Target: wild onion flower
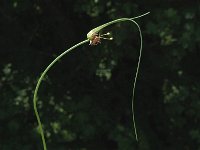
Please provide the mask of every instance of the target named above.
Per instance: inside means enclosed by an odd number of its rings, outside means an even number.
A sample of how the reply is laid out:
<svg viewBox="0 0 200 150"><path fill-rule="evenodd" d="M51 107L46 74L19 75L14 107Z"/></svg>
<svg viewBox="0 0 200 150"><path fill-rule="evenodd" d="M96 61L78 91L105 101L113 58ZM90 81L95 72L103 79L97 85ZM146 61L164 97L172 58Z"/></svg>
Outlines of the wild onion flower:
<svg viewBox="0 0 200 150"><path fill-rule="evenodd" d="M130 18L122 18L114 20L99 26L91 30L87 35L87 39L73 46L62 53L52 61L42 73L39 79L38 80L34 93L33 102L34 111L36 116L39 127L39 129L41 136L44 150L47 150L46 143L43 130L42 125L37 108L37 94L41 83L44 77L51 67L60 59L66 54L72 50L88 42L91 44L89 45L96 45L100 43L101 43L101 39L113 40L113 37L111 37L109 32L101 35L99 32L104 28L113 24L122 22L127 21L129 21L135 24L138 28L140 36L140 52L137 67L135 76L134 81L133 87L132 102L132 118L134 129L135 136L137 141L138 141L137 131L136 128L134 114L134 109L133 105L134 100L135 88L138 74L140 63L142 51L142 35L140 27L135 20L136 19L146 15L150 13L151 12L148 12L144 14L136 17Z"/></svg>

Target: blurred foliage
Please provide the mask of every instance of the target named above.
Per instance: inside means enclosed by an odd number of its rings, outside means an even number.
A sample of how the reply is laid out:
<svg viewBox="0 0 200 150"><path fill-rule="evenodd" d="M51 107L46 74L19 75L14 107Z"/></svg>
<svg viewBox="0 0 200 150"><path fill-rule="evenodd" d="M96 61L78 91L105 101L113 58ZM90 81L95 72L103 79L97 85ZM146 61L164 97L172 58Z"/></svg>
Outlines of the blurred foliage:
<svg viewBox="0 0 200 150"><path fill-rule="evenodd" d="M114 38L113 42L103 41L101 45L93 47L86 45L75 50L60 61L50 72L40 88L38 106L40 115L44 126L48 149L53 150L129 150L137 149L144 150L162 149L167 150L200 150L200 72L198 68L200 64L200 24L199 20L200 14L200 2L196 0L190 1L170 0L163 2L157 0L153 1L134 1L128 0L124 1L114 0L64 0L54 1L0 0L0 7L0 59L0 150L42 150L42 145L35 116L34 116L32 103L33 93L39 75L54 58L66 49L84 39L88 31L94 27L116 18L137 16L150 10L150 15L137 20L143 30L144 42L143 57L136 89L136 99L135 104L136 122L139 133L139 143L135 141L132 122L131 109L131 98L133 82L139 51L139 35L136 27L128 23L114 25L105 30L111 31Z"/></svg>

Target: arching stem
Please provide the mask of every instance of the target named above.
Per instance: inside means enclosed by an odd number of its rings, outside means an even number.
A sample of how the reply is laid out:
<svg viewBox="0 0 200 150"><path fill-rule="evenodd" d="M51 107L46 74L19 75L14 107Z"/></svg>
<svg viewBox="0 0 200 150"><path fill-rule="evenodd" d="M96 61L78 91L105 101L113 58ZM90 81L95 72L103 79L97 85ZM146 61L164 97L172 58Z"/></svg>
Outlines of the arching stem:
<svg viewBox="0 0 200 150"><path fill-rule="evenodd" d="M135 91L135 90L137 79L140 66L141 59L142 53L142 43L143 45L142 33L139 25L135 21L130 19L131 22L135 23L138 28L140 37L140 45L139 56L137 66L136 72L134 80L133 90L132 97L132 116L134 128L135 135L137 142L138 140L138 138L136 125L135 121L134 106Z"/></svg>
<svg viewBox="0 0 200 150"><path fill-rule="evenodd" d="M47 148L44 133L42 126L42 125L37 108L37 96L38 90L42 81L46 74L53 65L66 54L72 50L90 41L93 39L94 34L98 33L99 31L108 26L113 24L125 21L130 21L135 24L138 28L140 37L140 49L136 72L134 80L133 90L132 99L132 119L134 127L134 131L137 142L138 140L137 129L136 127L134 111L134 105L135 91L138 74L140 65L141 58L142 52L142 43L143 43L142 39L142 35L140 27L134 19L136 19L146 15L150 13L148 12L144 14L133 18L122 18L111 21L95 28L90 31L87 35L87 39L73 46L65 51L61 54L55 59L51 62L43 72L40 77L37 83L34 93L33 102L34 110L37 120L39 126L39 130L41 135L43 145L43 149L46 150L47 150Z"/></svg>
<svg viewBox="0 0 200 150"><path fill-rule="evenodd" d="M33 102L34 110L37 120L39 126L39 130L41 135L43 145L43 149L46 150L47 150L47 149L44 133L42 126L42 125L39 115L37 108L37 96L38 90L42 81L46 74L53 65L66 54L72 50L76 48L81 45L85 44L85 43L89 42L88 38L87 40L85 40L73 46L65 51L52 61L43 72L40 77L38 81L35 89L34 94Z"/></svg>
<svg viewBox="0 0 200 150"><path fill-rule="evenodd" d="M137 22L132 19L134 19L144 16L148 14L150 13L148 12L144 14L133 18L122 18L114 20L99 26L93 29L87 34L87 38L91 40L93 35L98 33L101 30L106 27L110 26L110 25L126 21L130 21L135 24L138 28L140 37L140 49L138 62L135 76L134 81L133 89L132 100L132 119L134 127L134 131L136 140L138 141L137 129L136 127L134 111L134 103L135 91L137 79L140 65L141 58L142 52L142 33L140 27Z"/></svg>

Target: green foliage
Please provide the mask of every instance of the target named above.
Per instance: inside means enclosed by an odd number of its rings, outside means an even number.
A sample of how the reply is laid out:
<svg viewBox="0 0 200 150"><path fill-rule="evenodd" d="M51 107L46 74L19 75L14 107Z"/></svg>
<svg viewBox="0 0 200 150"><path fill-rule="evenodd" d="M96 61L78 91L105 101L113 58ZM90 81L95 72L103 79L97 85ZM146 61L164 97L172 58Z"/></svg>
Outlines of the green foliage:
<svg viewBox="0 0 200 150"><path fill-rule="evenodd" d="M154 1L128 1L122 2L117 0L107 1L64 0L58 1L8 1L2 0L0 4L1 29L0 42L0 133L0 150L41 150L41 144L37 123L32 108L32 96L39 74L55 57L68 47L85 38L85 34L92 28L115 18L135 16L149 10L152 14L143 18L140 23L144 34L144 50L138 85L136 92L136 119L138 126L139 143L135 143L131 120L131 106L130 99L132 92L132 83L137 61L139 44L137 31L127 24L113 25L112 30L113 41L104 43L96 47L85 46L67 56L57 64L55 68L50 71L39 93L39 111L43 122L49 150L63 150L67 149L76 150L130 150L134 149L147 150L163 149L168 150L178 150L199 149L200 137L200 101L200 73L199 69L200 63L199 54L200 42L200 24L198 20L200 11L199 2L195 1L170 1L166 2Z"/></svg>

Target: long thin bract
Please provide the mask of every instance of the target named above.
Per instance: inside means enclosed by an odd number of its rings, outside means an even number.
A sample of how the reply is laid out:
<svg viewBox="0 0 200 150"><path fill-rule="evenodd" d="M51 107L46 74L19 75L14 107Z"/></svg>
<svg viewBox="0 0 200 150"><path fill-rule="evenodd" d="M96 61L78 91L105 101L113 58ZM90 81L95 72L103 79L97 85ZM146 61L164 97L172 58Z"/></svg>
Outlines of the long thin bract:
<svg viewBox="0 0 200 150"><path fill-rule="evenodd" d="M87 34L87 38L90 39L91 39L91 38L95 32L96 33L97 33L104 28L113 24L114 24L125 21L130 20L132 20L137 19L146 15L150 13L151 12L146 12L148 13L145 13L141 15L135 17L129 18L122 18L116 19L114 20L101 25L93 29Z"/></svg>

